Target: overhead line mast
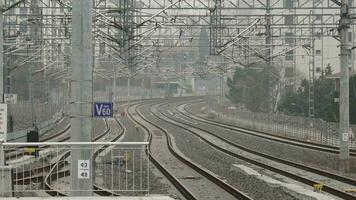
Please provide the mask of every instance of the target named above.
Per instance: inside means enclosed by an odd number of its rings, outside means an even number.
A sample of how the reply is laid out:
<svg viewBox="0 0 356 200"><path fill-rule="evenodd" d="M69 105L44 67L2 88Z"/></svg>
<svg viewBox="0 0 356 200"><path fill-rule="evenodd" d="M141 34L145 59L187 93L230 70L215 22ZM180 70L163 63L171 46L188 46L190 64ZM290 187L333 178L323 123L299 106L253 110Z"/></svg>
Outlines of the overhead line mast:
<svg viewBox="0 0 356 200"><path fill-rule="evenodd" d="M351 22L349 6L349 0L342 0L341 5L340 14L341 18L339 26L340 46L340 70L341 74L340 85L340 103L339 107L340 115L340 151L340 170L343 172L350 172L350 167L349 142L349 69L350 71L349 63L349 59L351 56L351 42L350 26Z"/></svg>
<svg viewBox="0 0 356 200"><path fill-rule="evenodd" d="M72 64L71 82L70 105L71 129L71 142L92 142L92 121L93 89L93 64L92 19L92 11L93 1L83 0L74 0L72 3L72 38L71 36L72 53L71 66ZM92 149L88 148L79 147L76 149L71 149L71 156L72 160L71 165L71 179L71 187L72 192L71 196L92 196L93 181L94 169L93 171ZM89 163L89 173L83 176L78 173L78 168L81 163Z"/></svg>

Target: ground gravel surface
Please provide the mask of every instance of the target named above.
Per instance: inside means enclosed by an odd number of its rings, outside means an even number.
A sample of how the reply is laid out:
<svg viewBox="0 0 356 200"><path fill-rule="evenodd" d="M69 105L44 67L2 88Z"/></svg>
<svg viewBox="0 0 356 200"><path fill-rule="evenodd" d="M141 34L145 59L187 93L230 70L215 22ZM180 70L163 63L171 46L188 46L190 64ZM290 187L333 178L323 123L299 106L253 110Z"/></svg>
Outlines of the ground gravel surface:
<svg viewBox="0 0 356 200"><path fill-rule="evenodd" d="M172 125L162 121L150 115L149 107L147 106L140 109L147 119L161 125L163 127L175 138L175 141L180 151L193 161L211 171L227 181L232 185L249 195L254 199L297 199L281 188L277 188L269 185L252 176L243 173L239 174L230 171L231 165L234 164L247 164L244 162L217 151L191 134Z"/></svg>
<svg viewBox="0 0 356 200"><path fill-rule="evenodd" d="M136 171L134 176L132 172L126 176L125 172L126 166L117 167L114 176L119 176L119 172L121 178L115 180L114 186L117 187L126 188L126 179L127 181L127 188L133 188L133 184L135 189L147 189L147 175L149 175L149 188L150 194L169 194L169 185L162 183L163 176L158 176L151 172L154 167L150 162L149 167L151 171L147 172L147 156L143 151L139 150L129 150L126 152L130 155L131 159L128 163L129 170ZM118 117L126 129L126 132L122 141L127 142L138 142L145 141L145 133L142 128L136 129L135 124L127 115L125 116L120 116ZM127 192L122 194L131 195L138 195L142 193ZM118 109L122 112L123 108ZM135 157L133 162L132 157Z"/></svg>
<svg viewBox="0 0 356 200"><path fill-rule="evenodd" d="M339 165L339 158L337 154L333 154L304 148L285 144L279 142L268 140L254 136L249 135L217 127L213 125L209 125L205 123L199 123L199 127L207 129L214 132L214 133L240 145L244 146L263 153L286 159L318 168L330 171L334 173L341 173L338 171ZM201 104L194 104L187 106L187 110L189 110L203 117L207 118L208 117L200 112L202 106L203 107L207 105L199 103ZM351 177L356 178L356 174L343 174ZM214 121L221 122L222 120L215 118Z"/></svg>
<svg viewBox="0 0 356 200"><path fill-rule="evenodd" d="M97 136L101 134L106 131L108 127L107 127L104 119L100 118L94 118L92 122L94 136Z"/></svg>

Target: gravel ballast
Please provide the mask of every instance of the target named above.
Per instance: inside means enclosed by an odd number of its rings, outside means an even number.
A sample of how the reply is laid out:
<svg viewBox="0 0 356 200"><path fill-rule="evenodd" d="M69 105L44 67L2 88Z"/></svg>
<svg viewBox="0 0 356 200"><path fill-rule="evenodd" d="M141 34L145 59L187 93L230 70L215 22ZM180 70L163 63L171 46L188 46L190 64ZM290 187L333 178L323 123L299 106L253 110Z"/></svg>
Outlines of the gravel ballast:
<svg viewBox="0 0 356 200"><path fill-rule="evenodd" d="M142 110L146 118L150 120L163 126L175 138L176 144L180 151L193 161L218 175L219 176L225 178L229 183L247 194L254 199L276 199L276 197L282 197L280 199L297 199L283 189L282 189L271 186L253 177L246 174L239 174L236 177L230 170L231 165L236 163L243 164L247 164L240 160L233 158L222 153L217 151L208 145L201 141L196 137L191 135L191 134L172 125L157 119L153 117L149 114L149 109L146 105ZM255 190L251 191L251 188L261 188L256 191Z"/></svg>
<svg viewBox="0 0 356 200"><path fill-rule="evenodd" d="M273 141L250 135L228 130L204 123L199 124L199 126L203 125L208 128L216 134L223 137L228 139L233 142L238 144L252 149L258 151L285 159L308 165L314 167L330 171L334 173L341 173L338 171L339 165L339 155L304 148L286 144L279 142ZM187 106L187 110L189 110L203 117L207 117L200 113L200 109L204 104L198 103L200 104L194 104ZM352 174L342 174L355 178L356 176ZM223 122L215 117L214 121L219 122Z"/></svg>

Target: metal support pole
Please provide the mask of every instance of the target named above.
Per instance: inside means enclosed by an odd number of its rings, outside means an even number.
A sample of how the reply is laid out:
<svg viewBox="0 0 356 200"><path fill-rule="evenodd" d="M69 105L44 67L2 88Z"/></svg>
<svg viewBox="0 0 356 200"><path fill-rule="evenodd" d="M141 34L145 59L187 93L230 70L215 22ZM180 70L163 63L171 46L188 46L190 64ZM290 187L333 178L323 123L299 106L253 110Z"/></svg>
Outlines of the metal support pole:
<svg viewBox="0 0 356 200"><path fill-rule="evenodd" d="M224 93L224 72L221 72L219 79L220 77L220 96L219 94L220 98L220 102L221 104L223 103Z"/></svg>
<svg viewBox="0 0 356 200"><path fill-rule="evenodd" d="M3 103L4 101L3 97L4 91L4 64L3 60L4 56L4 43L3 26L4 26L3 22L4 18L3 17L3 13L1 12L4 5L4 4L3 0L0 0L0 13L1 11L0 18L0 102ZM5 142L6 134L8 133L2 133L4 134L4 137L0 137L0 167L5 165L5 156L2 143Z"/></svg>
<svg viewBox="0 0 356 200"><path fill-rule="evenodd" d="M309 67L309 71L308 75L309 79L309 86L308 107L308 117L310 118L314 118L315 106L314 88L315 72L315 32L314 23L315 19L312 19L311 23L310 21L311 26L310 31L310 41ZM314 12L313 10L309 12L311 15L315 13ZM313 125L311 121L311 126Z"/></svg>
<svg viewBox="0 0 356 200"><path fill-rule="evenodd" d="M93 93L92 89L93 73L93 59L92 16L91 10L93 1L83 0L72 1L72 49L72 65L70 102L71 122L71 142L91 142L92 138L92 109ZM71 173L72 183L71 189L72 191L71 196L92 196L93 184L93 168L92 151L88 145L85 149L82 147L73 147L71 156L72 160L71 165ZM79 173L78 168L81 160L89 163L89 170L87 175Z"/></svg>
<svg viewBox="0 0 356 200"><path fill-rule="evenodd" d="M153 96L153 80L154 82L152 70L151 68L150 73L150 97L152 100Z"/></svg>
<svg viewBox="0 0 356 200"><path fill-rule="evenodd" d="M134 72L134 59L135 49L133 45L134 44L133 37L134 39L135 27L134 16L135 2L132 0L120 0L119 5L123 10L124 11L120 13L120 20L122 24L124 30L122 36L121 34L121 38L123 42L122 48L122 52L126 66L128 67L128 82L127 86L128 86L127 92L128 100L128 105L130 102L130 78L132 72Z"/></svg>
<svg viewBox="0 0 356 200"><path fill-rule="evenodd" d="M2 11L2 9L4 5L4 0L0 0L0 13L1 11L0 20L0 100L1 104L3 102L4 86L4 50L4 37L3 33L4 23L4 17Z"/></svg>
<svg viewBox="0 0 356 200"><path fill-rule="evenodd" d="M36 49L38 47L40 38L39 35L40 35L39 28L39 23L38 18L40 17L39 4L38 6L39 1L37 0L33 0L31 6L32 21L31 26L31 36L30 40L32 40L33 45L32 49ZM34 106L34 84L33 75L37 64L34 59L34 61L30 63L29 72L29 97L31 104L31 115L32 125L36 126L36 120L37 122ZM36 51L31 51L31 55L34 52Z"/></svg>
<svg viewBox="0 0 356 200"><path fill-rule="evenodd" d="M267 106L268 112L273 112L273 103L272 98L273 90L271 82L271 77L272 79L271 73L272 69L271 68L271 59L272 49L271 51L272 45L272 41L271 22L271 4L270 0L267 0L266 3L266 41L265 41L267 48L265 55L266 57L266 65L268 76L268 89L267 93L268 97L267 99L268 103L268 108Z"/></svg>
<svg viewBox="0 0 356 200"><path fill-rule="evenodd" d="M315 71L315 38L312 37L310 43L311 47L310 45L309 71L309 88L308 107L308 117L310 118L314 118L314 109L315 105L314 98L314 89ZM311 31L312 36L314 32L315 31Z"/></svg>
<svg viewBox="0 0 356 200"><path fill-rule="evenodd" d="M45 69L44 73L45 89L46 87L45 92L45 103L46 101L49 105L50 101L51 103L50 98L51 86L50 82L50 78L47 73L48 73Z"/></svg>
<svg viewBox="0 0 356 200"><path fill-rule="evenodd" d="M10 94L12 93L11 89L11 75L10 70L11 66L9 62L9 60L10 58L5 57L6 59L5 66L3 67L5 72L5 68L6 70L5 74L3 77L3 86L4 84L3 90L4 94ZM13 132L13 122L12 109L12 105L8 105L7 108L7 128L8 126L7 132ZM2 96L3 101L5 102L5 98L6 97ZM3 48L3 45L2 46Z"/></svg>
<svg viewBox="0 0 356 200"><path fill-rule="evenodd" d="M4 138L0 138L0 167L5 166L5 160L6 162L4 148L3 143L5 142Z"/></svg>
<svg viewBox="0 0 356 200"><path fill-rule="evenodd" d="M127 99L128 103L128 106L130 106L130 74L128 75L127 88L128 86L127 91L127 95L128 101Z"/></svg>
<svg viewBox="0 0 356 200"><path fill-rule="evenodd" d="M210 11L210 25L209 23L210 29L210 54L212 55L216 55L217 53L218 48L222 47L221 46L221 42L222 28L221 30L222 23L221 19L222 19L221 15L222 9L222 0L214 0L214 6Z"/></svg>
<svg viewBox="0 0 356 200"><path fill-rule="evenodd" d="M63 104L64 109L63 110L65 114L67 114L69 113L70 105L70 95L71 83L70 79L65 79L63 86L63 90L61 102L65 104ZM69 46L66 46L64 51L65 53L65 67L68 74L69 72L70 63L71 55L71 51Z"/></svg>
<svg viewBox="0 0 356 200"><path fill-rule="evenodd" d="M117 71L116 73L116 69L115 68L114 76L113 85L114 83L113 89L114 91L113 92L114 98L113 99L115 105L117 101L117 91L115 90L117 90L116 75Z"/></svg>
<svg viewBox="0 0 356 200"><path fill-rule="evenodd" d="M341 17L339 29L340 40L341 44L340 45L340 69L341 73L340 88L340 104L339 108L340 114L340 170L343 172L349 172L349 138L348 134L349 130L349 62L348 62L351 51L350 41L348 37L350 29L349 1L350 0L342 0L341 11Z"/></svg>

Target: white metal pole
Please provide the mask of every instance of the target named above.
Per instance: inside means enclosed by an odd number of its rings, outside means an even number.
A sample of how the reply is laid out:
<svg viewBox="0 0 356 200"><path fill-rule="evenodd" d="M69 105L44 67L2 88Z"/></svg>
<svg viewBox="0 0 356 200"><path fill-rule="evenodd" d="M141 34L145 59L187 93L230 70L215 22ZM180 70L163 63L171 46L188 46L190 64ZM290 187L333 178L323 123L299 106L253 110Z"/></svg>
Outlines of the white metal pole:
<svg viewBox="0 0 356 200"><path fill-rule="evenodd" d="M34 17L33 16L33 21L31 25L31 38L33 46L33 50L37 48L39 44L39 37L40 33L39 28L39 21L37 21L37 17L38 19L40 14L39 7L39 1L37 0L32 0L31 9L31 13ZM36 126L37 120L36 115L36 111L34 108L34 81L33 77L35 69L37 64L36 64L35 60L30 64L29 71L29 97L31 104L31 115L32 125Z"/></svg>
<svg viewBox="0 0 356 200"><path fill-rule="evenodd" d="M152 70L151 68L150 73L151 73L150 76L150 97L152 100L153 96L153 80L154 82Z"/></svg>
<svg viewBox="0 0 356 200"><path fill-rule="evenodd" d="M272 95L273 97L273 92L274 88L272 86L272 74L271 76L272 71L271 58L273 46L272 45L272 41L271 18L271 0L266 0L266 36L265 43L267 46L268 47L265 53L266 59L267 70L268 76L268 87L267 85L268 91L268 99L267 97L268 106L267 108L268 112L273 112L273 106L274 108L273 102Z"/></svg>
<svg viewBox="0 0 356 200"><path fill-rule="evenodd" d="M127 90L127 94L128 100L127 99L128 103L128 106L130 106L130 74L128 75L128 79L127 86L128 86Z"/></svg>
<svg viewBox="0 0 356 200"><path fill-rule="evenodd" d="M1 11L0 20L0 102L3 103L4 101L3 97L4 91L4 78L3 80L4 74L4 64L3 60L4 50L3 44L4 46L3 27L3 16L2 9L4 5L4 4L3 0L0 0L0 13ZM8 133L2 133L4 134L3 136L5 137L0 137L0 167L5 165L5 157L4 150L2 147L2 143L5 142L6 134Z"/></svg>
<svg viewBox="0 0 356 200"><path fill-rule="evenodd" d="M115 65L114 66L114 73L113 88L113 97L114 95L113 99L114 105L116 104L117 100L117 93L116 89L117 90L116 75L117 73Z"/></svg>
<svg viewBox="0 0 356 200"><path fill-rule="evenodd" d="M341 0L341 18L339 30L341 44L340 45L340 69L341 73L340 86L340 104L339 108L340 114L340 170L343 172L349 172L349 134L348 136L349 128L349 62L348 62L351 51L351 46L348 37L350 29L349 1L350 0Z"/></svg>
<svg viewBox="0 0 356 200"><path fill-rule="evenodd" d="M93 63L92 13L91 13L93 1L83 0L72 1L72 50L72 61L72 65L70 102L71 124L71 142L91 142L92 138L92 101L93 93L92 89ZM72 160L71 165L71 187L72 191L71 196L92 196L93 184L93 171L92 150L86 146L86 149L78 147L78 149L72 150L71 156ZM80 173L79 166L79 160L85 161L89 163L89 170L86 176Z"/></svg>
<svg viewBox="0 0 356 200"><path fill-rule="evenodd" d="M4 166L5 166L5 155L3 143L6 141L2 138L0 138L0 168Z"/></svg>
<svg viewBox="0 0 356 200"><path fill-rule="evenodd" d="M0 13L1 11L0 20L0 100L1 104L3 102L4 86L4 60L3 62L4 56L3 57L4 52L4 43L3 26L4 26L3 21L3 15L2 11L4 4L4 0L0 0Z"/></svg>

